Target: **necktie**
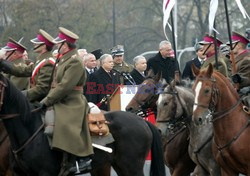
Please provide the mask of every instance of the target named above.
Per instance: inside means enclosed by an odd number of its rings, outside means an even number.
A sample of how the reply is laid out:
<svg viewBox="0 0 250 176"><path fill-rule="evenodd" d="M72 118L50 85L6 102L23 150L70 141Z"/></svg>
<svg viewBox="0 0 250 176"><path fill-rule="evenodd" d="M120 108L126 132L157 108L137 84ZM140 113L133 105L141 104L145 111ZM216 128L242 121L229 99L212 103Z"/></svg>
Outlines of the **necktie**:
<svg viewBox="0 0 250 176"><path fill-rule="evenodd" d="M93 69L90 69L89 73L91 74L95 71Z"/></svg>

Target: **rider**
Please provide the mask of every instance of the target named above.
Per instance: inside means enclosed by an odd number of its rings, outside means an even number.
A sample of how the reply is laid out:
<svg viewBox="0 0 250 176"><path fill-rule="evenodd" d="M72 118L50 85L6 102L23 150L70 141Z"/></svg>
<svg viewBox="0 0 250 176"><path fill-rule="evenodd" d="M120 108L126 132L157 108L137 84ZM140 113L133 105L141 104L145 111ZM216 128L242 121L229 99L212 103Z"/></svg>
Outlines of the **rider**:
<svg viewBox="0 0 250 176"><path fill-rule="evenodd" d="M34 44L34 49L33 47L34 52L38 54L38 56L36 59L35 63L32 63L28 65L26 64L14 64L6 60L2 60L0 63L0 66L4 72L13 75L18 76L31 77L30 82L30 88L22 92L25 94L29 101L33 102L37 101L41 101L47 94L49 90L49 86L51 79L51 75L53 67L55 61L52 55L51 51L54 45L53 40L53 39L48 33L41 29L40 29L38 34L36 38L35 38L30 41Z"/></svg>
<svg viewBox="0 0 250 176"><path fill-rule="evenodd" d="M210 62L212 64L214 68L216 68L215 55L215 47L217 47L217 53L219 52L219 48L222 43L217 37L216 40L217 46L215 46L215 41L214 37L207 34L206 34L203 39L204 40L198 43L204 46L203 49L204 52L203 55L206 55L206 59L201 68L205 68L209 66ZM227 65L224 58L218 54L218 71L223 74L223 75L227 77L228 75L228 70Z"/></svg>
<svg viewBox="0 0 250 176"><path fill-rule="evenodd" d="M6 46L2 48L5 52L6 59L5 57L4 61L3 58L0 62L4 62L6 61L16 65L23 64L25 64L25 60L23 58L23 53L25 52L26 48L19 42L18 42L11 38L9 38L9 41ZM5 74L5 75L18 89L22 91L27 89L29 84L29 78L19 77L14 76L10 74ZM1 71L4 71L4 69L5 68L1 67Z"/></svg>
<svg viewBox="0 0 250 176"><path fill-rule="evenodd" d="M91 160L90 155L93 155L93 150L87 120L87 116L89 109L86 99L83 94L83 86L86 80L86 73L82 61L77 53L75 42L79 37L72 32L62 27L59 27L59 32L58 37L53 40L57 45L59 54L56 62L56 66L53 75L53 79L49 93L41 102L44 109L49 106L53 106L55 113L55 124L52 142L52 148L64 151L64 161L63 166L65 166L66 172L75 173L79 170L80 172L91 168Z"/></svg>
<svg viewBox="0 0 250 176"><path fill-rule="evenodd" d="M237 72L236 74L232 75L232 81L237 84L239 84L239 92L241 95L245 95L249 93L250 91L250 51L246 49L249 42L249 40L241 34L236 32L232 32L232 37L231 35L232 41L233 49L232 51L235 57L236 68ZM250 99L250 96L249 98L245 99L245 103L250 102L250 100L248 102L247 99ZM249 103L245 105L250 105ZM229 41L227 44L229 45Z"/></svg>

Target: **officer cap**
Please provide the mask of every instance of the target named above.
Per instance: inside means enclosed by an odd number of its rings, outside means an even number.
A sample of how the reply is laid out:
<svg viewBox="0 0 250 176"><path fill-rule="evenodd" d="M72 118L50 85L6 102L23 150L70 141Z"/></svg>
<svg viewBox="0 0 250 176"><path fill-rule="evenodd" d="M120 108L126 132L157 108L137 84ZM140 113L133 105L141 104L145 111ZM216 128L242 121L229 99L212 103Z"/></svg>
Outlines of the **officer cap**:
<svg viewBox="0 0 250 176"><path fill-rule="evenodd" d="M210 44L214 44L214 36L212 36L208 34L206 34L203 39L203 41L200 41L199 44L202 45ZM216 39L218 48L223 42L217 38Z"/></svg>
<svg viewBox="0 0 250 176"><path fill-rule="evenodd" d="M102 49L98 49L91 52L91 54L92 54L96 57L97 61L103 54L103 53Z"/></svg>
<svg viewBox="0 0 250 176"><path fill-rule="evenodd" d="M53 40L54 43L61 43L65 41L66 41L73 44L75 43L77 39L79 39L78 35L77 35L74 33L65 28L61 27L59 27L59 32L58 37Z"/></svg>
<svg viewBox="0 0 250 176"><path fill-rule="evenodd" d="M241 34L237 32L233 31L231 36L232 42L233 43L241 42L242 43L247 45L249 42L249 40ZM230 42L227 42L227 45L230 45Z"/></svg>
<svg viewBox="0 0 250 176"><path fill-rule="evenodd" d="M9 40L5 47L1 48L4 50L7 51L12 51L16 50L21 52L22 54L26 49L27 48L20 43L9 37Z"/></svg>
<svg viewBox="0 0 250 176"><path fill-rule="evenodd" d="M117 56L125 54L124 53L124 49L123 45L116 45L118 46L114 46L111 50L112 57L113 56Z"/></svg>
<svg viewBox="0 0 250 176"><path fill-rule="evenodd" d="M50 35L45 31L41 29L40 29L38 34L36 38L30 40L32 43L37 44L44 44L48 46L53 47L54 45L53 39L54 40L52 36Z"/></svg>

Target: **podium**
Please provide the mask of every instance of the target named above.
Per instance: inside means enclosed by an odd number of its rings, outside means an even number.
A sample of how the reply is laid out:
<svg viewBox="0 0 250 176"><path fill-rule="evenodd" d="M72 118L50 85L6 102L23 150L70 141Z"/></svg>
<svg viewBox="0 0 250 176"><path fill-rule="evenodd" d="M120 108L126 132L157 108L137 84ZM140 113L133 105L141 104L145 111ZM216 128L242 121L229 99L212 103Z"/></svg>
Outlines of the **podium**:
<svg viewBox="0 0 250 176"><path fill-rule="evenodd" d="M115 90L111 96L109 101L110 111L125 111L125 109L128 104L134 96L135 95L137 91L139 86L137 85L119 85Z"/></svg>

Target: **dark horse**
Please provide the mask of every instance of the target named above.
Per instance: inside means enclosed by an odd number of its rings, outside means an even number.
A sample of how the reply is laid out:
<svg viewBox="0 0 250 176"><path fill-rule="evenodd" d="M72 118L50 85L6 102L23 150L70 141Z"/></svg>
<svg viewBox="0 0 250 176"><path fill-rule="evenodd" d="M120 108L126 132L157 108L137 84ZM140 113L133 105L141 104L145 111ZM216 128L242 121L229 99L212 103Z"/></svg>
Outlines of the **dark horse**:
<svg viewBox="0 0 250 176"><path fill-rule="evenodd" d="M10 168L9 159L9 149L10 143L8 135L6 130L4 126L2 121L0 119L0 176L12 176L12 173Z"/></svg>
<svg viewBox="0 0 250 176"><path fill-rule="evenodd" d="M213 153L216 160L221 167L221 172L222 176L235 176L241 173L248 175L250 175L250 118L248 114L244 112L240 98L233 86L228 79L218 72L213 71L213 66L210 64L207 69L200 70L193 66L191 67L196 76L196 80L193 86L193 90L195 94L195 101L193 111L193 118L196 124L202 124L206 121L210 120L213 124L214 137L213 144Z"/></svg>
<svg viewBox="0 0 250 176"><path fill-rule="evenodd" d="M23 94L12 85L10 81L5 78L0 73L0 89L1 91L0 98L2 106L1 105L0 117L3 121L10 138L12 151L16 159L17 164L22 168L25 174L23 175L38 176L55 176L59 174L62 156L61 152L50 149L47 138L43 131L44 125L40 117L40 113L37 109L33 110L35 107L29 103ZM130 112L110 112L105 114L106 120L110 122L109 125L110 130L116 142L106 145L114 150L111 154L95 148L93 158L91 175L107 176L110 175L110 167L112 166L119 176L143 176L143 166L147 155L151 147L152 152L151 175L156 176L165 176L165 171L161 146L161 138L156 128L143 120Z"/></svg>
<svg viewBox="0 0 250 176"><path fill-rule="evenodd" d="M189 145L188 136L189 134L187 129L182 130L179 134L173 135L162 136L164 154L165 164L170 168L171 175L176 176L185 176L190 174L193 170L195 166L194 162L190 158L188 152L188 143ZM156 103L159 95L158 93L159 89L163 89L164 85L160 81L161 76L159 74L155 76L150 74L145 80L139 87L137 92L126 108L127 111L136 112L143 108L150 108L155 109L157 108Z"/></svg>
<svg viewBox="0 0 250 176"><path fill-rule="evenodd" d="M172 81L164 90L159 96L157 104L158 109L157 121L161 122L158 127L159 127L164 135L169 132L176 133L180 132L188 127L190 133L189 150L189 154L191 158L196 164L195 169L191 176L220 176L220 168L216 162L212 154L212 136L213 138L212 124L210 123L198 126L194 125L192 118L194 98L194 95L191 88L192 84L189 80L185 86L179 86L175 85L175 81Z"/></svg>

